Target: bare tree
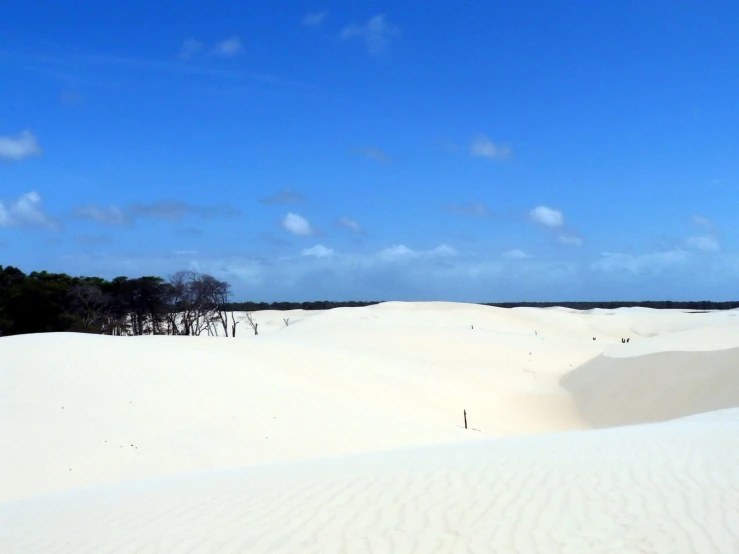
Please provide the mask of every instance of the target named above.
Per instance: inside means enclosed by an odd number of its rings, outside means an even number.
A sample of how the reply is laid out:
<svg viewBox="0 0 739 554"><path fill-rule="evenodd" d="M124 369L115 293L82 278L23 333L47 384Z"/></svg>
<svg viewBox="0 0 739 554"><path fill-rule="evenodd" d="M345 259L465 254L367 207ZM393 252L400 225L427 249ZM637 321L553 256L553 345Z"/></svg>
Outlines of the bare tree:
<svg viewBox="0 0 739 554"><path fill-rule="evenodd" d="M236 327L239 322L235 317L233 311L231 312L232 330L232 337L236 338Z"/></svg>
<svg viewBox="0 0 739 554"><path fill-rule="evenodd" d="M224 331L225 336L228 336L229 326L229 317L226 308L230 293L230 285L209 275L190 271L180 271L171 276L169 283L171 287L171 305L168 317L168 326L172 328L173 334L192 335L201 335L204 331L211 335L217 334L215 326L220 324ZM231 332L235 331L234 325Z"/></svg>
<svg viewBox="0 0 739 554"><path fill-rule="evenodd" d="M207 288L206 292L210 297L212 304L213 316L213 320L221 323L225 336L229 337L229 316L226 307L228 303L230 292L230 284L226 282L218 280L210 276L206 275L202 278L207 284Z"/></svg>
<svg viewBox="0 0 739 554"><path fill-rule="evenodd" d="M188 299L188 285L190 278L192 272L184 271L180 271L169 277L170 293L170 309L167 315L168 330L174 335L189 335L189 316L188 312L190 307L186 304Z"/></svg>
<svg viewBox="0 0 739 554"><path fill-rule="evenodd" d="M285 326L289 326L289 319L291 318L283 318L283 322L285 323Z"/></svg>
<svg viewBox="0 0 739 554"><path fill-rule="evenodd" d="M258 323L254 321L254 318L252 312L245 312L244 316L243 317L249 325L254 331L254 335L258 335Z"/></svg>
<svg viewBox="0 0 739 554"><path fill-rule="evenodd" d="M110 297L104 293L100 287L94 284L88 283L81 283L74 286L70 291L71 303L76 313L81 319L82 325L85 330L95 330L106 332L110 317L109 316Z"/></svg>

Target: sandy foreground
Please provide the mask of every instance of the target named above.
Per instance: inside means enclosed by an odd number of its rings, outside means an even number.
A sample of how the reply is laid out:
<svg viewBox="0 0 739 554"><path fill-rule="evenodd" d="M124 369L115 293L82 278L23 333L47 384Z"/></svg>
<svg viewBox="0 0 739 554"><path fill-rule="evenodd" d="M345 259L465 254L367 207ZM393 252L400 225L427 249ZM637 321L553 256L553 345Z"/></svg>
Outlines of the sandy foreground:
<svg viewBox="0 0 739 554"><path fill-rule="evenodd" d="M563 309L504 309L452 303L388 303L376 306L316 312L259 312L259 337L240 324L239 337L111 337L53 334L0 338L0 553L82 552L315 552L716 553L739 552L739 312L695 313L633 309L578 311ZM469 429L464 429L463 410L467 411Z"/></svg>

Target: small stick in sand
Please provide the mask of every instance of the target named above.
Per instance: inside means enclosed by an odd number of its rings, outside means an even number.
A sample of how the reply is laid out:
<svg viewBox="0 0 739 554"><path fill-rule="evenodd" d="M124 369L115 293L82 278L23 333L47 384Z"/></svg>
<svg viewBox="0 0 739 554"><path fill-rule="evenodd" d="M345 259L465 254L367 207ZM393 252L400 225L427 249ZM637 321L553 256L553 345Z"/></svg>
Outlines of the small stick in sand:
<svg viewBox="0 0 739 554"><path fill-rule="evenodd" d="M463 410L464 418L465 429L469 428L468 427L467 422L466 410Z"/></svg>

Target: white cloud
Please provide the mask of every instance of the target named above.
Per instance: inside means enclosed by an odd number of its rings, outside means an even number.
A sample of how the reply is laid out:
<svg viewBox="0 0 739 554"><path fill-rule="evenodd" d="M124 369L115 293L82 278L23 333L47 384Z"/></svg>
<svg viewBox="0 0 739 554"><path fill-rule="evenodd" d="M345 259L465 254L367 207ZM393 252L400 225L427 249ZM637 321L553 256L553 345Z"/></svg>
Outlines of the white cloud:
<svg viewBox="0 0 739 554"><path fill-rule="evenodd" d="M384 52L389 46L391 39L400 35L400 29L389 22L384 14L380 14L373 17L364 25L351 24L342 29L340 36L343 40L358 38L364 41L368 51L373 54L378 54Z"/></svg>
<svg viewBox="0 0 739 554"><path fill-rule="evenodd" d="M308 220L301 216L290 211L281 222L283 228L292 233L297 235L306 236L313 235L315 231L308 221Z"/></svg>
<svg viewBox="0 0 739 554"><path fill-rule="evenodd" d="M452 247L446 244L442 244L428 251L415 251L401 244L399 245L394 245L377 253L377 258L387 261L391 261L403 259L431 258L436 257L452 257L457 255L457 251Z"/></svg>
<svg viewBox="0 0 739 554"><path fill-rule="evenodd" d="M504 145L497 145L490 140L486 135L479 135L470 143L470 153L472 156L483 157L491 159L504 159L510 156L511 149Z"/></svg>
<svg viewBox="0 0 739 554"><path fill-rule="evenodd" d="M647 273L655 274L664 272L677 265L687 262L691 256L689 252L678 249L668 251L644 254L602 253L599 259L591 263L590 268L596 271L607 273L625 273L636 275Z"/></svg>
<svg viewBox="0 0 739 554"><path fill-rule="evenodd" d="M333 249L326 247L320 244L316 245L316 246L302 250L301 253L302 256L310 256L318 258L324 258L333 256L335 252Z"/></svg>
<svg viewBox="0 0 739 554"><path fill-rule="evenodd" d="M233 56L243 51L243 49L240 38L237 36L233 36L217 43L213 49L213 53L223 56Z"/></svg>
<svg viewBox="0 0 739 554"><path fill-rule="evenodd" d="M321 24L327 16L327 12L319 12L315 13L309 13L305 15L302 21L302 24L308 26L316 26Z"/></svg>
<svg viewBox="0 0 739 554"><path fill-rule="evenodd" d="M688 237L684 242L685 247L705 253L717 253L721 251L721 247L717 235L719 234L716 225L709 219L698 214L694 214L691 219L692 223L696 226L701 227L707 232L705 234Z"/></svg>
<svg viewBox="0 0 739 554"><path fill-rule="evenodd" d="M412 250L404 245L393 245L393 246L383 250L376 255L380 258L388 261L406 257L416 257L417 253Z"/></svg>
<svg viewBox="0 0 739 554"><path fill-rule="evenodd" d="M456 256L457 252L454 248L446 244L442 244L429 251L428 254L432 256Z"/></svg>
<svg viewBox="0 0 739 554"><path fill-rule="evenodd" d="M564 217L562 212L558 210L545 206L539 206L529 211L529 217L536 223L549 228L561 228L564 224Z"/></svg>
<svg viewBox="0 0 739 554"><path fill-rule="evenodd" d="M357 233L363 233L363 229L358 222L346 216L344 216L339 220L338 224L343 227Z"/></svg>
<svg viewBox="0 0 739 554"><path fill-rule="evenodd" d="M706 253L717 253L722 250L718 241L714 236L708 235L703 235L701 236L693 236L686 239L685 243L687 247Z"/></svg>
<svg viewBox="0 0 739 554"><path fill-rule="evenodd" d="M34 190L23 195L8 205L0 201L0 227L29 227L44 228L57 231L59 226L57 220L44 212L41 205L42 201L41 196Z"/></svg>
<svg viewBox="0 0 739 554"><path fill-rule="evenodd" d="M73 216L80 219L86 219L109 225L128 225L131 223L130 219L121 208L113 205L108 207L102 207L93 205L77 206L72 211Z"/></svg>
<svg viewBox="0 0 739 554"><path fill-rule="evenodd" d="M26 130L13 137L0 137L0 159L17 161L32 156L40 155L42 151L34 134Z"/></svg>
<svg viewBox="0 0 739 554"><path fill-rule="evenodd" d="M445 249L413 250L400 243L384 251L337 253L325 258L297 253L264 259L236 255L221 257L210 251L188 257L174 256L170 249L159 253L142 254L135 248L124 254L111 255L102 250L91 252L78 251L74 254L57 258L49 269L75 274L92 274L110 278L119 275L167 275L184 267L202 271L232 283L236 300L256 299L265 301L344 300L440 300L474 302L495 302L529 300L546 301L576 298L674 298L693 299L721 297L739 278L739 257L730 255L706 256L679 250L641 254L607 253L591 260L557 259L551 256L530 258L502 257L498 251L491 256L462 252L453 257L440 255Z"/></svg>
<svg viewBox="0 0 739 554"><path fill-rule="evenodd" d="M525 259L531 258L533 257L520 249L513 249L502 254L503 258L520 260Z"/></svg>
<svg viewBox="0 0 739 554"><path fill-rule="evenodd" d="M202 42L192 39L188 39L183 42L180 52L180 59L185 60L189 59L201 52L204 46Z"/></svg>
<svg viewBox="0 0 739 554"><path fill-rule="evenodd" d="M564 216L562 212L553 208L542 205L536 207L529 212L528 216L531 221L547 229L556 233L557 238L560 243L572 246L583 246L584 240L576 230L566 228Z"/></svg>
<svg viewBox="0 0 739 554"><path fill-rule="evenodd" d="M569 231L558 234L558 239L561 243L574 246L582 246L584 243L584 239L578 235Z"/></svg>
<svg viewBox="0 0 739 554"><path fill-rule="evenodd" d="M172 252L173 255L178 256L192 256L197 255L198 252L194 250L177 250Z"/></svg>
<svg viewBox="0 0 739 554"><path fill-rule="evenodd" d="M709 219L705 217L696 214L692 216L692 221L695 225L700 226L704 228L709 231L714 230L714 226L713 222Z"/></svg>

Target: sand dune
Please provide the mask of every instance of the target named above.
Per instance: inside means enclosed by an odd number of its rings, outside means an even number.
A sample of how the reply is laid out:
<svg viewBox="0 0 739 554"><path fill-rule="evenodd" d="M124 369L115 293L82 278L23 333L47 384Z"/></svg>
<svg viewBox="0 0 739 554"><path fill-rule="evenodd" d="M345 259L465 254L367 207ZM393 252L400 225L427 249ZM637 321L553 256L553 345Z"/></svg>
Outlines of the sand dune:
<svg viewBox="0 0 739 554"><path fill-rule="evenodd" d="M739 410L712 411L739 406L739 329L735 312L698 313L636 309L577 311L562 309L503 309L451 303L387 303L364 308L258 313L259 337L240 327L239 337L111 337L53 334L0 338L0 552L697 552L732 552L739 540L730 530L739 528L739 475L735 467ZM461 426L463 408L473 429Z"/></svg>
<svg viewBox="0 0 739 554"><path fill-rule="evenodd" d="M738 551L739 537L738 409L715 421L682 421L597 432L583 432L480 442L274 466L113 486L0 505L0 549L4 552L249 552L253 553L400 552L513 552L517 553L604 552L640 552L722 554Z"/></svg>
<svg viewBox="0 0 739 554"><path fill-rule="evenodd" d="M739 407L739 347L727 350L690 352L664 352L624 358L611 358L607 356L600 356L566 375L561 382L564 388L572 393L579 411L588 423L595 427L608 427L645 422L663 421L716 410Z"/></svg>

